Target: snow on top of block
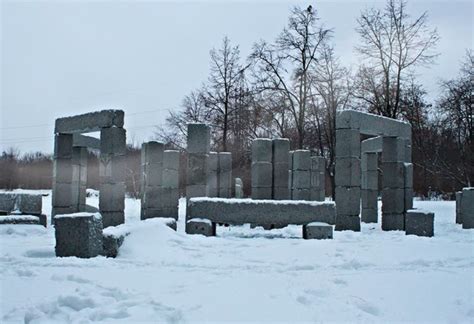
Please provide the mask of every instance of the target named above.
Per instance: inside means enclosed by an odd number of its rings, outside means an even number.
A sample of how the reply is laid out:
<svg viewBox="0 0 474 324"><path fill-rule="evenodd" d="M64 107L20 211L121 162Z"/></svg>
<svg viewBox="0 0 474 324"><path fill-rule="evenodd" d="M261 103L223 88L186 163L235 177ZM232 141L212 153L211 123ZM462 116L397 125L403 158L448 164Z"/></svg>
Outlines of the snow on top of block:
<svg viewBox="0 0 474 324"><path fill-rule="evenodd" d="M238 204L263 204L286 205L309 205L314 206L331 205L335 205L335 202L331 201L317 201L295 200L279 200L261 199L239 198L227 198L205 197L194 197L190 198L190 202L213 202L217 203Z"/></svg>
<svg viewBox="0 0 474 324"><path fill-rule="evenodd" d="M466 187L461 190L465 191L469 191L474 190L474 187Z"/></svg>
<svg viewBox="0 0 474 324"><path fill-rule="evenodd" d="M272 141L272 139L268 138L256 138L253 140L264 141Z"/></svg>
<svg viewBox="0 0 474 324"><path fill-rule="evenodd" d="M406 211L408 212L406 213L416 213L429 214L433 214L434 212L429 211L421 209L410 209Z"/></svg>
<svg viewBox="0 0 474 324"><path fill-rule="evenodd" d="M39 219L39 217L38 216L30 215L9 215L5 216L0 216L0 222L5 221L17 221L21 220L30 221L38 221Z"/></svg>
<svg viewBox="0 0 474 324"><path fill-rule="evenodd" d="M310 222L312 223L308 223L307 226L331 226L331 227L333 226L327 223L321 222Z"/></svg>
<svg viewBox="0 0 474 324"><path fill-rule="evenodd" d="M101 219L102 217L100 213L93 213L81 212L77 212L79 213L65 214L59 214L53 217L56 219L61 218L73 218L86 217L90 217L92 216L97 219Z"/></svg>
<svg viewBox="0 0 474 324"><path fill-rule="evenodd" d="M209 224L212 225L212 223L209 219L201 218L193 218L189 220L188 219L187 223L192 223L196 222Z"/></svg>

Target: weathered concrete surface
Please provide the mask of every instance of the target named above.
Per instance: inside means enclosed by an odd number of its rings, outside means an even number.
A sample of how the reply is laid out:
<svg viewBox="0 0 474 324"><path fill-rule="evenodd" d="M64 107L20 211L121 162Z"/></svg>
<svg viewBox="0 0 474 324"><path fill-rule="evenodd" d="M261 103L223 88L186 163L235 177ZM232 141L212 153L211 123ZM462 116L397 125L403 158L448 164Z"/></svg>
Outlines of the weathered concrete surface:
<svg viewBox="0 0 474 324"><path fill-rule="evenodd" d="M22 224L41 225L45 227L47 227L47 219L46 215L21 215L16 214L12 215L0 215L0 224Z"/></svg>
<svg viewBox="0 0 474 324"><path fill-rule="evenodd" d="M409 234L420 236L425 236L430 237L434 236L434 213L420 210L417 209L407 210L405 217L405 227L406 235L411 235Z"/></svg>
<svg viewBox="0 0 474 324"><path fill-rule="evenodd" d="M405 214L401 213L396 214L396 213L391 214L383 213L382 216L382 230L387 231L397 230L401 230L401 231L405 230Z"/></svg>
<svg viewBox="0 0 474 324"><path fill-rule="evenodd" d="M76 134L73 134L73 147L85 147L89 149L96 150L100 150L100 139L94 137L82 135L78 133L74 133Z"/></svg>
<svg viewBox="0 0 474 324"><path fill-rule="evenodd" d="M302 229L303 231L303 238L306 239L332 239L333 237L333 226L326 223L318 222L313 222L306 225L303 225Z"/></svg>
<svg viewBox="0 0 474 324"><path fill-rule="evenodd" d="M211 221L207 219L194 218L187 221L186 224L185 230L187 234L198 234L206 236L215 236L216 234L216 223L212 222Z"/></svg>
<svg viewBox="0 0 474 324"><path fill-rule="evenodd" d="M291 224L302 225L317 221L332 224L335 222L335 206L334 202L324 202L302 201L282 200L278 201L270 200L234 199L208 198L192 198L188 206L187 219L196 218L201 218L208 219L213 222L237 225L246 224L284 226Z"/></svg>
<svg viewBox="0 0 474 324"><path fill-rule="evenodd" d="M468 188L463 188L462 193L461 207L462 211L462 227L465 229L469 229L474 228L474 187L466 187Z"/></svg>
<svg viewBox="0 0 474 324"><path fill-rule="evenodd" d="M189 123L187 130L188 130L187 137L187 152L190 153L205 154L209 154L210 150L210 128L208 125L200 123Z"/></svg>
<svg viewBox="0 0 474 324"><path fill-rule="evenodd" d="M123 127L124 123L124 112L121 110L103 110L101 111L83 114L70 117L58 118L55 123L55 133L65 133L69 134L76 133L85 133L99 131L103 128L114 127Z"/></svg>
<svg viewBox="0 0 474 324"><path fill-rule="evenodd" d="M0 193L0 214L9 214L13 212L19 214L23 214L40 215L42 212L42 195L37 195L21 193Z"/></svg>
<svg viewBox="0 0 474 324"><path fill-rule="evenodd" d="M462 196L462 191L458 191L460 192L456 192L456 215L455 222L458 224L462 224L462 210L461 206Z"/></svg>

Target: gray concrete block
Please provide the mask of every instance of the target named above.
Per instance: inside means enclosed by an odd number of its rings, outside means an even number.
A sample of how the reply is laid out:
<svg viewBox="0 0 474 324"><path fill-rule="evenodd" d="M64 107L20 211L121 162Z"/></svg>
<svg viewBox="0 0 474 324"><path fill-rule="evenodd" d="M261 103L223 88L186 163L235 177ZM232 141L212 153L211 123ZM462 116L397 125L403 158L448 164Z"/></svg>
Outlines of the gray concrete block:
<svg viewBox="0 0 474 324"><path fill-rule="evenodd" d="M145 187L142 200L141 203L142 204L142 208L162 208L165 204L165 192L166 190L161 187Z"/></svg>
<svg viewBox="0 0 474 324"><path fill-rule="evenodd" d="M288 187L288 180L289 182L288 175L289 167L287 162L284 162L280 163L273 163L273 186L276 187Z"/></svg>
<svg viewBox="0 0 474 324"><path fill-rule="evenodd" d="M54 184L53 182L52 199L52 205L55 207L69 207L71 206L73 201L72 198L72 185L68 183L59 183L55 182Z"/></svg>
<svg viewBox="0 0 474 324"><path fill-rule="evenodd" d="M474 228L474 187L467 187L462 189L462 195L461 206L462 212L462 226L465 230L466 229Z"/></svg>
<svg viewBox="0 0 474 324"><path fill-rule="evenodd" d="M365 186L363 183L362 188L363 188L371 190L378 190L378 171L369 171L365 172L366 176L365 177L366 181L365 182Z"/></svg>
<svg viewBox="0 0 474 324"><path fill-rule="evenodd" d="M387 231L397 230L401 230L401 231L405 230L405 214L402 213L398 214L392 214L382 213L382 230Z"/></svg>
<svg viewBox="0 0 474 324"><path fill-rule="evenodd" d="M151 164L162 164L164 160L164 143L153 141L149 141L151 142L144 143L142 144L141 151L141 163L142 165Z"/></svg>
<svg viewBox="0 0 474 324"><path fill-rule="evenodd" d="M119 156L101 155L99 161L99 175L101 183L112 183L121 182L125 181L126 173L126 156ZM144 168L145 172L148 172L149 168ZM87 175L86 171L85 173L86 177Z"/></svg>
<svg viewBox="0 0 474 324"><path fill-rule="evenodd" d="M404 157L405 157L404 161L408 163L412 163L412 147L411 140L409 139L405 139L405 145L404 149L405 149Z"/></svg>
<svg viewBox="0 0 474 324"><path fill-rule="evenodd" d="M186 198L188 199L194 197L208 197L209 194L208 191L207 185L189 185L187 186L186 187Z"/></svg>
<svg viewBox="0 0 474 324"><path fill-rule="evenodd" d="M272 225L275 227L285 226L290 224L301 225L307 224L313 222L324 222L330 224L334 224L335 218L335 204L331 202L291 201L261 200L242 199L242 200L214 198L208 198L206 199L191 199L187 211L187 219L198 218L204 218L216 223L221 223L235 225L249 224L262 225Z"/></svg>
<svg viewBox="0 0 474 324"><path fill-rule="evenodd" d="M179 188L179 171L174 169L163 169L162 176L162 183L161 183L163 188Z"/></svg>
<svg viewBox="0 0 474 324"><path fill-rule="evenodd" d="M309 170L294 170L293 173L293 189L310 189L311 187L311 174Z"/></svg>
<svg viewBox="0 0 474 324"><path fill-rule="evenodd" d="M321 190L319 189L311 188L310 193L310 200L313 201L324 201L324 198L320 198L322 197Z"/></svg>
<svg viewBox="0 0 474 324"><path fill-rule="evenodd" d="M9 214L10 212L15 210L15 206L16 200L17 195L13 193L0 193L0 213L3 214Z"/></svg>
<svg viewBox="0 0 474 324"><path fill-rule="evenodd" d="M73 179L73 167L71 159L54 159L53 162L53 173L54 181L62 183L72 183Z"/></svg>
<svg viewBox="0 0 474 324"><path fill-rule="evenodd" d="M382 140L383 136L376 136L363 140L361 143L361 152L366 153L381 153L382 151Z"/></svg>
<svg viewBox="0 0 474 324"><path fill-rule="evenodd" d="M30 194L26 194L20 193L22 194L16 194L16 206L22 214L39 215L41 215L42 211L42 195Z"/></svg>
<svg viewBox="0 0 474 324"><path fill-rule="evenodd" d="M351 157L360 158L361 147L360 140L360 132L356 129L336 129L336 157Z"/></svg>
<svg viewBox="0 0 474 324"><path fill-rule="evenodd" d="M76 212L75 208L71 207L72 206L66 207L64 207L52 206L52 209L51 216L52 214L51 223L54 224L54 217L55 215L70 214Z"/></svg>
<svg viewBox="0 0 474 324"><path fill-rule="evenodd" d="M272 187L252 187L251 190L251 198L254 199L272 199Z"/></svg>
<svg viewBox="0 0 474 324"><path fill-rule="evenodd" d="M336 222L335 229L336 231L340 231L349 230L359 232L360 230L360 219L358 215L349 215L339 214L339 210L336 217Z"/></svg>
<svg viewBox="0 0 474 324"><path fill-rule="evenodd" d="M163 171L162 164L149 164L144 166L144 176L143 178L145 186L156 187L161 187L163 184Z"/></svg>
<svg viewBox="0 0 474 324"><path fill-rule="evenodd" d="M361 216L361 221L365 223L377 223L378 221L378 216L377 209L363 208L362 207Z"/></svg>
<svg viewBox="0 0 474 324"><path fill-rule="evenodd" d="M376 153L365 153L367 161L366 166L367 171L378 171L378 154Z"/></svg>
<svg viewBox="0 0 474 324"><path fill-rule="evenodd" d="M208 167L210 171L214 171L217 175L218 167L219 169L218 153L216 152L210 152L208 155Z"/></svg>
<svg viewBox="0 0 474 324"><path fill-rule="evenodd" d="M118 256L119 249L123 243L126 235L121 235L117 236L104 234L102 239L103 243L103 250L101 254L102 255L106 257L110 257L114 258Z"/></svg>
<svg viewBox="0 0 474 324"><path fill-rule="evenodd" d="M343 215L349 215L358 216L360 213L360 199L361 191L359 187L336 187L335 192L335 200L337 208L337 213Z"/></svg>
<svg viewBox="0 0 474 324"><path fill-rule="evenodd" d="M461 205L462 195L462 191L458 191L460 192L456 192L456 215L455 222L458 224L462 224L462 210ZM1 202L0 204L1 206ZM1 211L1 207L0 209Z"/></svg>
<svg viewBox="0 0 474 324"><path fill-rule="evenodd" d="M252 162L251 167L251 183L252 187L265 187L272 188L272 173L273 168L272 163L268 162Z"/></svg>
<svg viewBox="0 0 474 324"><path fill-rule="evenodd" d="M311 170L310 179L310 185L312 189L320 189L320 181L321 177L320 176L320 172Z"/></svg>
<svg viewBox="0 0 474 324"><path fill-rule="evenodd" d="M303 238L306 239L332 239L333 237L333 226L326 223L317 222L313 222L306 225L303 225L302 229L303 231Z"/></svg>
<svg viewBox="0 0 474 324"><path fill-rule="evenodd" d="M94 137L82 135L78 133L74 133L76 134L73 134L73 147L77 147L88 148L94 150L100 150L100 139Z"/></svg>
<svg viewBox="0 0 474 324"><path fill-rule="evenodd" d="M361 192L362 208L377 209L378 195L378 191L376 190L361 190Z"/></svg>
<svg viewBox="0 0 474 324"><path fill-rule="evenodd" d="M274 187L273 190L273 199L278 200L289 200L290 198L290 192L288 188L289 187Z"/></svg>
<svg viewBox="0 0 474 324"><path fill-rule="evenodd" d="M310 170L311 168L311 158L310 151L308 150L295 150L293 153L293 171L298 170Z"/></svg>
<svg viewBox="0 0 474 324"><path fill-rule="evenodd" d="M187 153L208 154L210 151L210 129L209 125L196 123L188 124L187 145Z"/></svg>
<svg viewBox="0 0 474 324"><path fill-rule="evenodd" d="M56 244L55 248L56 256L63 257L73 256L83 258L88 258L97 256L102 253L103 247L102 228L103 230L101 215L99 214L82 214L73 214L65 216L59 215L55 217L55 232Z"/></svg>
<svg viewBox="0 0 474 324"><path fill-rule="evenodd" d="M405 167L403 162L382 162L382 188L396 188L396 189L405 187Z"/></svg>
<svg viewBox="0 0 474 324"><path fill-rule="evenodd" d="M83 147L73 147L71 162L73 165L86 166L87 166L88 153L87 148Z"/></svg>
<svg viewBox="0 0 474 324"><path fill-rule="evenodd" d="M232 196L232 175L231 171L224 171L226 172L221 172L219 176L219 197L226 198L231 198Z"/></svg>
<svg viewBox="0 0 474 324"><path fill-rule="evenodd" d="M292 199L295 200L305 200L309 201L311 198L311 190L309 189L293 189L292 192Z"/></svg>
<svg viewBox="0 0 474 324"><path fill-rule="evenodd" d="M208 189L208 195L206 196L211 197L218 197L219 195L219 189L218 187L209 185L209 182L207 187Z"/></svg>
<svg viewBox="0 0 474 324"><path fill-rule="evenodd" d="M252 148L251 146L252 154L252 163L259 162L272 162L272 140L267 138L257 138L252 141Z"/></svg>
<svg viewBox="0 0 474 324"><path fill-rule="evenodd" d="M180 152L177 150L165 150L163 153L163 167L164 169L173 170L179 170L180 162Z"/></svg>
<svg viewBox="0 0 474 324"><path fill-rule="evenodd" d="M405 210L408 210L413 208L413 195L414 197L413 189L409 188L405 188Z"/></svg>
<svg viewBox="0 0 474 324"><path fill-rule="evenodd" d="M93 112L75 116L56 119L55 126L55 133L86 133L99 131L101 128L110 127L123 127L124 123L124 112L121 110L101 110L103 111Z"/></svg>
<svg viewBox="0 0 474 324"><path fill-rule="evenodd" d="M70 134L56 134L55 136L54 149L54 158L57 159L71 159L72 157L73 141L73 136Z"/></svg>
<svg viewBox="0 0 474 324"><path fill-rule="evenodd" d="M125 206L124 204L125 198L125 183L117 183L115 184L100 184L99 203L99 208L101 212L110 211L123 211Z"/></svg>
<svg viewBox="0 0 474 324"><path fill-rule="evenodd" d="M16 225L41 225L45 227L46 227L46 215L21 215L15 214L13 215L0 215L0 225L7 225L11 224Z"/></svg>
<svg viewBox="0 0 474 324"><path fill-rule="evenodd" d="M326 161L324 157L316 156L311 156L311 170L321 172L325 170L325 165Z"/></svg>
<svg viewBox="0 0 474 324"><path fill-rule="evenodd" d="M187 185L207 185L208 167L208 154L204 154L188 153L187 172Z"/></svg>
<svg viewBox="0 0 474 324"><path fill-rule="evenodd" d="M273 149L273 160L272 158L273 163L288 163L288 156L290 149L290 143L289 139L285 138L275 138L277 139L273 139L272 143Z"/></svg>
<svg viewBox="0 0 474 324"><path fill-rule="evenodd" d="M336 186L342 186L353 187L361 185L361 172L360 159L352 157L345 158L341 158L337 157L336 159L335 172L335 180Z"/></svg>
<svg viewBox="0 0 474 324"><path fill-rule="evenodd" d="M100 150L102 156L104 154L111 155L125 155L126 151L126 130L122 128L114 127L108 128L101 128L101 146Z"/></svg>
<svg viewBox="0 0 474 324"><path fill-rule="evenodd" d="M215 236L216 234L216 223L214 223L207 219L191 219L186 222L186 233L189 234L198 234L206 236Z"/></svg>
<svg viewBox="0 0 474 324"><path fill-rule="evenodd" d="M101 211L103 226L105 228L111 226L117 226L124 223L125 221L124 211Z"/></svg>
<svg viewBox="0 0 474 324"><path fill-rule="evenodd" d="M219 170L222 174L222 172L232 171L232 154L229 152L219 152L218 155Z"/></svg>
<svg viewBox="0 0 474 324"><path fill-rule="evenodd" d="M405 217L405 227L406 235L411 235L409 234L420 236L425 236L430 237L434 236L434 213L421 211L422 210L412 210L407 210Z"/></svg>
<svg viewBox="0 0 474 324"><path fill-rule="evenodd" d="M175 207L151 208L142 208L141 211L140 219L142 220L152 218L172 218L177 220L178 218L178 208L177 206Z"/></svg>
<svg viewBox="0 0 474 324"><path fill-rule="evenodd" d="M289 151L288 156L288 164L289 170L292 170L293 168L293 157L294 151Z"/></svg>
<svg viewBox="0 0 474 324"><path fill-rule="evenodd" d="M382 214L402 214L405 210L405 189L400 189L384 188L382 191Z"/></svg>
<svg viewBox="0 0 474 324"><path fill-rule="evenodd" d="M382 163L387 162L403 162L404 160L404 151L402 152L400 151L401 145L400 143L403 143L403 140L397 137L391 136L384 136L382 141L383 145L382 158Z"/></svg>

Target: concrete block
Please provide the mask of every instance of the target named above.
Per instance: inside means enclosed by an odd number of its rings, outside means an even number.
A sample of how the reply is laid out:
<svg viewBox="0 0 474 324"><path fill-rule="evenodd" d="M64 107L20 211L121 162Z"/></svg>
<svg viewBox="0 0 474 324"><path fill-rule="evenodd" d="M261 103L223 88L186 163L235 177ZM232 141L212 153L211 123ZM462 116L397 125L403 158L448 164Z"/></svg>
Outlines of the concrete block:
<svg viewBox="0 0 474 324"><path fill-rule="evenodd" d="M267 162L271 163L272 161L272 141L271 139L263 138L257 138L252 141L252 163L259 162Z"/></svg>
<svg viewBox="0 0 474 324"><path fill-rule="evenodd" d="M378 171L378 155L379 154L370 152L371 153L365 153L367 161L366 165L367 171Z"/></svg>
<svg viewBox="0 0 474 324"><path fill-rule="evenodd" d="M15 214L13 215L0 215L0 225L16 224L25 225L41 225L45 227L47 226L46 223L46 215L21 215Z"/></svg>
<svg viewBox="0 0 474 324"><path fill-rule="evenodd" d="M378 221L378 216L377 209L366 208L362 208L361 214L361 218L362 222L367 223L377 223Z"/></svg>
<svg viewBox="0 0 474 324"><path fill-rule="evenodd" d="M251 190L251 198L254 199L272 199L272 187L252 187Z"/></svg>
<svg viewBox="0 0 474 324"><path fill-rule="evenodd" d="M405 227L406 235L412 235L432 237L434 234L434 213L413 209L407 211L405 217Z"/></svg>
<svg viewBox="0 0 474 324"><path fill-rule="evenodd" d="M404 149L405 149L404 157L405 157L404 161L408 163L412 163L412 147L411 140L407 139L405 139L405 145Z"/></svg>
<svg viewBox="0 0 474 324"><path fill-rule="evenodd" d="M360 140L360 132L356 129L336 129L336 157L349 157L360 158L361 147Z"/></svg>
<svg viewBox="0 0 474 324"><path fill-rule="evenodd" d="M221 172L219 176L219 197L226 198L231 198L232 196L232 175L231 171L227 171L225 172Z"/></svg>
<svg viewBox="0 0 474 324"><path fill-rule="evenodd" d="M339 210L336 216L336 224L335 229L336 231L340 231L349 230L359 232L360 230L360 219L358 215L349 215L339 214Z"/></svg>
<svg viewBox="0 0 474 324"><path fill-rule="evenodd" d="M456 215L455 222L458 224L462 224L462 210L461 205L462 195L462 191L458 191L460 192L456 192ZM0 204L1 206L1 202ZM1 207L0 209L1 211Z"/></svg>
<svg viewBox="0 0 474 324"><path fill-rule="evenodd" d="M125 181L126 173L126 156L119 156L101 155L99 161L99 175L101 183L112 183L121 182ZM145 168L145 172L148 172L148 169Z"/></svg>
<svg viewBox="0 0 474 324"><path fill-rule="evenodd" d="M94 137L82 135L78 133L74 133L76 134L73 134L73 147L79 147L86 148L94 150L100 150L100 139Z"/></svg>
<svg viewBox="0 0 474 324"><path fill-rule="evenodd" d="M163 169L162 176L162 180L161 184L163 188L179 188L179 171L174 169Z"/></svg>
<svg viewBox="0 0 474 324"><path fill-rule="evenodd" d="M177 150L165 150L163 153L163 167L164 169L173 170L179 170L180 162L180 152Z"/></svg>
<svg viewBox="0 0 474 324"><path fill-rule="evenodd" d="M360 159L352 157L346 158L342 158L336 157L335 174L335 180L336 186L342 186L353 187L361 185L361 170Z"/></svg>
<svg viewBox="0 0 474 324"><path fill-rule="evenodd" d="M474 228L474 187L466 187L468 188L463 188L462 193L461 207L462 211L462 227L463 229L467 229Z"/></svg>
<svg viewBox="0 0 474 324"><path fill-rule="evenodd" d="M208 165L208 154L201 154L192 153L188 154L187 175L187 185L207 185Z"/></svg>
<svg viewBox="0 0 474 324"><path fill-rule="evenodd" d="M382 230L387 231L397 230L401 230L401 231L405 230L405 214L401 213L397 214L392 214L382 213Z"/></svg>
<svg viewBox="0 0 474 324"><path fill-rule="evenodd" d="M66 207L62 207L52 206L52 209L51 216L52 214L51 223L54 224L54 216L57 215L66 214L70 214L75 212L75 208L74 208L70 206Z"/></svg>
<svg viewBox="0 0 474 324"><path fill-rule="evenodd" d="M290 192L288 188L286 187L274 187L273 190L273 199L278 200L289 200L290 198Z"/></svg>
<svg viewBox="0 0 474 324"><path fill-rule="evenodd" d="M382 214L400 214L404 213L405 209L405 189L400 189L384 188L382 191Z"/></svg>
<svg viewBox="0 0 474 324"><path fill-rule="evenodd" d="M124 223L125 221L124 211L101 211L103 226L105 228L111 226L117 226Z"/></svg>
<svg viewBox="0 0 474 324"><path fill-rule="evenodd" d="M142 204L142 208L162 208L165 206L166 202L165 194L166 190L161 187L145 187L142 200L141 202Z"/></svg>
<svg viewBox="0 0 474 324"><path fill-rule="evenodd" d="M83 147L73 147L71 162L73 165L86 166L87 166L88 153L87 148Z"/></svg>
<svg viewBox="0 0 474 324"><path fill-rule="evenodd" d="M366 178L365 186L362 186L363 188L371 190L378 190L378 171L368 171L364 173L366 173L365 180Z"/></svg>
<svg viewBox="0 0 474 324"><path fill-rule="evenodd" d="M144 180L145 186L150 186L155 187L164 185L163 184L163 171L162 164L149 164L144 166Z"/></svg>
<svg viewBox="0 0 474 324"><path fill-rule="evenodd" d="M190 153L203 154L208 154L210 151L210 128L207 124L192 123L188 124L187 145L187 150L188 154Z"/></svg>
<svg viewBox="0 0 474 324"><path fill-rule="evenodd" d="M397 137L391 136L384 136L382 141L383 145L382 158L382 162L403 162L404 160L404 149L403 152L400 151L401 147L401 143L403 143L403 140Z"/></svg>
<svg viewBox="0 0 474 324"><path fill-rule="evenodd" d="M251 181L252 187L265 187L272 188L272 173L273 168L272 163L268 162L252 162L251 167Z"/></svg>
<svg viewBox="0 0 474 324"><path fill-rule="evenodd" d="M99 208L101 212L110 211L123 211L125 206L124 204L125 198L125 183L117 183L115 184L100 184L99 204Z"/></svg>
<svg viewBox="0 0 474 324"><path fill-rule="evenodd" d="M230 152L219 152L218 155L219 170L222 174L222 172L232 171L232 156Z"/></svg>
<svg viewBox="0 0 474 324"><path fill-rule="evenodd" d="M104 234L102 239L103 243L103 250L101 254L102 255L106 257L110 257L114 258L118 256L119 249L123 243L126 235L121 235L117 236Z"/></svg>
<svg viewBox="0 0 474 324"><path fill-rule="evenodd" d="M206 196L211 197L218 197L219 195L219 189L218 187L209 185L209 182L207 187L208 191L208 195Z"/></svg>
<svg viewBox="0 0 474 324"><path fill-rule="evenodd" d="M319 189L311 188L310 193L310 200L313 201L323 201L325 200L320 197L322 197L321 190Z"/></svg>
<svg viewBox="0 0 474 324"><path fill-rule="evenodd" d="M37 215L41 215L42 211L42 195L34 194L16 194L16 205L20 212L23 214Z"/></svg>
<svg viewBox="0 0 474 324"><path fill-rule="evenodd" d="M121 110L101 110L103 111L93 112L75 116L56 119L55 126L55 133L85 133L98 131L102 128L109 127L123 127L124 123L124 112Z"/></svg>
<svg viewBox="0 0 474 324"><path fill-rule="evenodd" d="M311 187L311 175L309 170L294 170L293 173L293 189L310 189Z"/></svg>
<svg viewBox="0 0 474 324"><path fill-rule="evenodd" d="M8 214L16 209L15 204L17 195L12 193L0 193L0 214Z"/></svg>
<svg viewBox="0 0 474 324"><path fill-rule="evenodd" d="M68 183L59 183L55 182L54 184L53 182L52 199L52 205L55 207L70 207L72 204L72 185Z"/></svg>
<svg viewBox="0 0 474 324"><path fill-rule="evenodd" d="M376 190L361 190L361 192L362 208L377 209L378 195L378 191Z"/></svg>
<svg viewBox="0 0 474 324"><path fill-rule="evenodd" d="M178 208L176 205L175 207L153 208L145 208L141 209L141 213L140 218L142 220L152 218L172 218L177 220L178 218Z"/></svg>
<svg viewBox="0 0 474 324"><path fill-rule="evenodd" d="M215 236L216 234L216 223L214 223L207 219L191 219L186 222L186 233L189 234L198 234L206 236Z"/></svg>
<svg viewBox="0 0 474 324"><path fill-rule="evenodd" d="M151 142L144 143L142 144L141 153L141 163L142 165L151 164L162 164L164 160L164 143L153 141L149 141Z"/></svg>
<svg viewBox="0 0 474 324"><path fill-rule="evenodd" d="M311 158L310 151L308 150L295 150L293 153L293 171L298 170L310 170L311 168Z"/></svg>
<svg viewBox="0 0 474 324"><path fill-rule="evenodd" d="M70 134L56 134L55 136L54 149L54 159L71 159L72 157L73 143L73 136Z"/></svg>
<svg viewBox="0 0 474 324"><path fill-rule="evenodd" d="M320 185L320 172L312 170L311 169L310 180L310 185L312 189L318 189L319 191Z"/></svg>
<svg viewBox="0 0 474 324"><path fill-rule="evenodd" d="M208 191L207 185L189 185L187 186L186 187L186 198L188 199L194 197L208 197L209 194Z"/></svg>
<svg viewBox="0 0 474 324"><path fill-rule="evenodd" d="M217 175L217 173L219 166L219 162L218 157L219 157L217 152L210 152L208 155L208 167L211 172L214 171Z"/></svg>
<svg viewBox="0 0 474 324"><path fill-rule="evenodd" d="M89 258L97 256L102 253L103 249L102 227L102 219L100 214L96 214L80 213L81 214L59 215L55 216L55 232L56 244L55 248L56 256L63 257L73 256L83 258Z"/></svg>
<svg viewBox="0 0 474 324"><path fill-rule="evenodd" d="M358 216L360 213L360 201L361 191L359 187L336 187L335 192L335 200L337 208L337 213L343 215L349 215Z"/></svg>
<svg viewBox="0 0 474 324"><path fill-rule="evenodd" d="M413 208L413 195L414 197L413 189L409 188L405 188L405 210L408 210Z"/></svg>
<svg viewBox="0 0 474 324"><path fill-rule="evenodd" d="M288 164L289 170L292 170L293 168L293 157L294 151L289 151L288 156Z"/></svg>
<svg viewBox="0 0 474 324"><path fill-rule="evenodd" d="M413 164L411 163L404 163L404 187L407 188L413 188Z"/></svg>
<svg viewBox="0 0 474 324"><path fill-rule="evenodd" d="M73 167L71 159L64 159L60 158L62 159L54 159L53 162L53 173L54 181L62 183L72 183L73 177Z"/></svg>
<svg viewBox="0 0 474 324"><path fill-rule="evenodd" d="M317 222L313 222L306 225L303 225L302 230L303 228L303 238L306 239L332 239L333 237L333 226L326 223Z"/></svg>
<svg viewBox="0 0 474 324"><path fill-rule="evenodd" d="M292 192L292 199L295 200L307 200L309 201L311 197L311 191L308 189L293 189Z"/></svg>
<svg viewBox="0 0 474 324"><path fill-rule="evenodd" d="M382 188L405 188L405 167L403 162L382 162Z"/></svg>
<svg viewBox="0 0 474 324"><path fill-rule="evenodd" d="M272 143L273 147L273 160L272 158L273 163L288 163L288 156L290 149L290 143L289 139L285 138L276 138L278 139L273 139Z"/></svg>
<svg viewBox="0 0 474 324"><path fill-rule="evenodd" d="M287 162L284 162L280 163L273 163L273 186L276 187L288 187L288 173L289 167Z"/></svg>
<svg viewBox="0 0 474 324"><path fill-rule="evenodd" d="M126 130L122 128L114 127L108 128L102 128L101 131L101 151L100 149L101 154L114 155L125 155L126 151Z"/></svg>

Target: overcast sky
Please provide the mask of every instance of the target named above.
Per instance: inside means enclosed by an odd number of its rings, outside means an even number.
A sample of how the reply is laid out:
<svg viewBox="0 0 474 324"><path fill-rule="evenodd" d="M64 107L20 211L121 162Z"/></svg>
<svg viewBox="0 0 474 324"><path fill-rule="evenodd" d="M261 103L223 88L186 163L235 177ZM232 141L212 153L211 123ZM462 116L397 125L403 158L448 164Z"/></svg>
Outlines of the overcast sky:
<svg viewBox="0 0 474 324"><path fill-rule="evenodd" d="M317 9L325 25L333 29L336 53L347 66L358 62L353 48L358 39L354 30L360 10L372 6L382 6L384 1L170 1L9 1L1 0L1 16L0 151L13 146L24 152L35 151L51 152L53 147L53 131L55 118L108 108L119 108L125 111L128 142L140 143L152 137L154 126L162 123L169 109L179 109L183 97L206 80L209 67L209 49L219 46L224 35L228 35L233 43L240 45L242 58L248 54L253 43L260 39L273 40L287 23L289 10L294 3L305 7L311 4ZM455 77L466 50L473 47L473 5L471 1L409 1L408 11L415 17L427 9L430 24L438 29L441 39L438 50L441 54L435 66L418 70L419 77L432 97L437 97L439 79Z"/></svg>

